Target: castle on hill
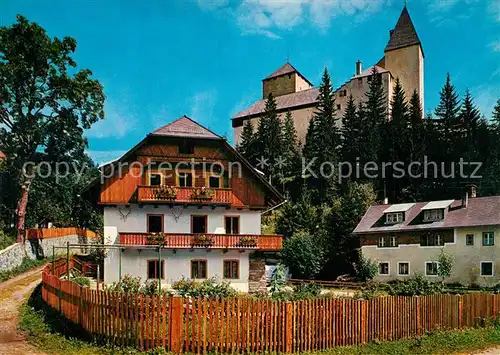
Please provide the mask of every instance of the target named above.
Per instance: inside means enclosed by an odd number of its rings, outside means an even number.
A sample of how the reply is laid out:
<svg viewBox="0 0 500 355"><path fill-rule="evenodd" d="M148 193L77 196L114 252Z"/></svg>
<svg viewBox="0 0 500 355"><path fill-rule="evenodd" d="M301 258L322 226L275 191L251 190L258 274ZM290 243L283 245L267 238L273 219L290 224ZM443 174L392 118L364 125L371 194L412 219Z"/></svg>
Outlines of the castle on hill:
<svg viewBox="0 0 500 355"><path fill-rule="evenodd" d="M421 100L422 112L424 107L424 55L422 46L408 11L405 5L394 29L389 31L389 40L384 50L384 56L375 64L363 70L362 63L358 60L355 65L355 74L345 83L335 90L334 94L338 117L342 117L350 95L352 95L356 102L364 99L371 80L374 66L381 77L387 100L387 107L389 107L395 81L398 77L408 98L416 90ZM314 87L310 81L288 62L282 66L263 80L263 98L255 102L251 106L235 115L232 119L232 125L234 129L235 144L239 144L244 122L251 119L255 129L260 118L264 113L266 99L270 92L275 97L279 116L283 118L287 111L291 112L299 139L303 142L305 138L309 122L314 113L319 93L319 87Z"/></svg>

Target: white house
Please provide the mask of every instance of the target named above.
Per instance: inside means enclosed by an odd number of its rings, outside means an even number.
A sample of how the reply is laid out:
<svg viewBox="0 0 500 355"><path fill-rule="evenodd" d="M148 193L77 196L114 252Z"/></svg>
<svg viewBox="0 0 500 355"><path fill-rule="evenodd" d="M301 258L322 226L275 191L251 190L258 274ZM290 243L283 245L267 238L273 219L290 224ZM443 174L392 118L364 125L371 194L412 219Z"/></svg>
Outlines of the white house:
<svg viewBox="0 0 500 355"><path fill-rule="evenodd" d="M161 279L162 285L169 285L183 278L201 280L215 276L230 281L233 287L243 292L258 292L265 288L265 256L281 249L282 236L261 234L261 213L280 202L282 197L243 157L222 138L185 116L177 120L153 132L118 160L102 167L103 182L95 187L96 196L104 211L104 233L105 243L110 246L104 265L104 283L117 281L126 274L141 277L143 281L150 279Z"/></svg>

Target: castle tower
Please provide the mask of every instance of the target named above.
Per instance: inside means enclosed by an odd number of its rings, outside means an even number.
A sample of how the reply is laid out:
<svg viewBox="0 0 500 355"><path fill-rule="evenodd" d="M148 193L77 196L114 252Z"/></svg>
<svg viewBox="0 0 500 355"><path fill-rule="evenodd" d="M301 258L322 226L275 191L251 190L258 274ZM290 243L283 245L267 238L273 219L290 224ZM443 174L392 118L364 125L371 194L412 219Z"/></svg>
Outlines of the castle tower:
<svg viewBox="0 0 500 355"><path fill-rule="evenodd" d="M312 83L299 72L288 62L287 62L263 80L263 99L266 99L270 92L275 97L293 93L304 90L309 89L313 87Z"/></svg>
<svg viewBox="0 0 500 355"><path fill-rule="evenodd" d="M423 113L424 111L424 55L421 43L413 24L406 6L405 5L394 29L390 31L390 38L388 43L384 50L385 54L379 65L390 71L394 79L399 77L406 94L408 101L415 89L419 95Z"/></svg>

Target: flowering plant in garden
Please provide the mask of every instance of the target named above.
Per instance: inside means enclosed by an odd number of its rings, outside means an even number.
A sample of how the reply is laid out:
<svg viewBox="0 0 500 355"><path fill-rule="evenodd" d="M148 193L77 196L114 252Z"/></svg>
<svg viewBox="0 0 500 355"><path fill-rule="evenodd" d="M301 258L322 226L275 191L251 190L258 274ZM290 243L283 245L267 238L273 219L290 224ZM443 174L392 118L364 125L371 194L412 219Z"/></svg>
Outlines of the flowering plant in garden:
<svg viewBox="0 0 500 355"><path fill-rule="evenodd" d="M257 241L256 238L247 236L248 237L241 237L239 240L238 244L241 246L254 247L257 245Z"/></svg>
<svg viewBox="0 0 500 355"><path fill-rule="evenodd" d="M154 189L154 196L156 200L171 199L175 199L177 196L177 190L175 187L171 186L161 186Z"/></svg>

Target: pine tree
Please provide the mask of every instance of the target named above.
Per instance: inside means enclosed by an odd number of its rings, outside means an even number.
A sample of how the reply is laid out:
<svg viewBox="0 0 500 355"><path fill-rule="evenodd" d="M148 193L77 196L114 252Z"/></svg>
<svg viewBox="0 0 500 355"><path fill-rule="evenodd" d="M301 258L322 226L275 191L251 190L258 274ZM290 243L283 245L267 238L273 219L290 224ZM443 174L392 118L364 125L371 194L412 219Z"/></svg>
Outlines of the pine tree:
<svg viewBox="0 0 500 355"><path fill-rule="evenodd" d="M492 113L492 117L491 121L493 126L497 132L497 133L500 137L500 99L498 99Z"/></svg>
<svg viewBox="0 0 500 355"><path fill-rule="evenodd" d="M456 156L454 149L454 143L457 139L459 124L460 101L454 85L452 85L450 75L448 72L445 84L441 90L440 95L440 101L435 110L435 116L441 120L440 124L442 131L442 143L441 150L443 154L443 157L454 159Z"/></svg>
<svg viewBox="0 0 500 355"><path fill-rule="evenodd" d="M240 144L237 146L237 150L253 165L255 166L257 157L256 148L255 143L256 145L256 138L251 120L245 120L242 131Z"/></svg>
<svg viewBox="0 0 500 355"><path fill-rule="evenodd" d="M476 145L480 143L481 137L478 137L478 125L481 118L480 112L475 105L471 94L469 90L466 90L460 114L460 134L458 138L463 142L460 146L464 148L460 152L465 161L475 161L478 157Z"/></svg>
<svg viewBox="0 0 500 355"><path fill-rule="evenodd" d="M309 142L306 141L308 158L316 159L315 163L312 167L317 177L309 180L311 190L319 193L312 195L315 197L314 202L321 203L329 200L333 197L335 190L340 144L340 133L336 123L336 117L335 102L330 77L325 67L319 91L318 101L312 123L310 123L310 129L308 133ZM321 171L321 166L323 166L323 174Z"/></svg>
<svg viewBox="0 0 500 355"><path fill-rule="evenodd" d="M301 193L302 180L300 175L301 165L300 146L294 124L292 115L290 111L287 111L284 123L284 129L282 141L284 160L284 166L282 167L282 180L283 188L291 199L293 200L298 197Z"/></svg>
<svg viewBox="0 0 500 355"><path fill-rule="evenodd" d="M343 163L349 163L351 168L351 176L347 179L353 181L354 179L353 171L356 163L356 159L360 154L360 148L359 139L362 131L361 118L356 109L356 106L352 95L350 95L342 120L342 127L341 131L342 135L341 158ZM343 176L347 175L349 171L343 171Z"/></svg>

